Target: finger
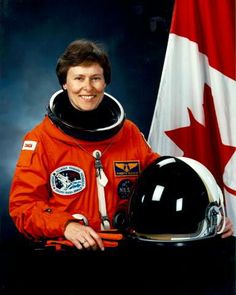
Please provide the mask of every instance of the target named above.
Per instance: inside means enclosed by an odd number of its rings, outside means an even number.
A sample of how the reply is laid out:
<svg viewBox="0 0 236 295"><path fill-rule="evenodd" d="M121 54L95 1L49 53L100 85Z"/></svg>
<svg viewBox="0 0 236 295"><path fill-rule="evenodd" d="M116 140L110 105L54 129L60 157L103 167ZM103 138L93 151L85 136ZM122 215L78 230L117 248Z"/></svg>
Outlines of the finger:
<svg viewBox="0 0 236 295"><path fill-rule="evenodd" d="M229 222L227 222L225 228L225 229L221 236L222 238L226 238L233 235L233 233L234 233L232 224Z"/></svg>
<svg viewBox="0 0 236 295"><path fill-rule="evenodd" d="M93 250L97 250L99 246L98 247L98 243L97 240L93 237L95 236L91 236L91 234L87 234L89 235L86 235L85 241L82 245L83 247L87 249L91 248Z"/></svg>
<svg viewBox="0 0 236 295"><path fill-rule="evenodd" d="M81 242L79 241L81 240L76 240L78 239L72 241L72 242L77 249L82 250L83 248L83 246Z"/></svg>
<svg viewBox="0 0 236 295"><path fill-rule="evenodd" d="M233 231L231 228L230 229L224 232L221 236L222 238L226 238L232 236L234 232Z"/></svg>
<svg viewBox="0 0 236 295"><path fill-rule="evenodd" d="M90 233L93 239L96 243L96 244L103 252L104 248L104 245L102 239L96 232L93 231Z"/></svg>
<svg viewBox="0 0 236 295"><path fill-rule="evenodd" d="M89 249L88 250L94 247L94 246L90 244L86 239L83 243L81 243L83 248L85 249ZM94 245L96 246L95 242Z"/></svg>

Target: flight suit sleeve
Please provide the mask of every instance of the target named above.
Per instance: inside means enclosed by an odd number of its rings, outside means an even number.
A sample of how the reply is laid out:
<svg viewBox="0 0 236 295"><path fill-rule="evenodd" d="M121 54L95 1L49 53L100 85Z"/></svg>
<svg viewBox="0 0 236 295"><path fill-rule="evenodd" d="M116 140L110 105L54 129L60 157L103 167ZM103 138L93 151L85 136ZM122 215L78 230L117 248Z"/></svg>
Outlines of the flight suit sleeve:
<svg viewBox="0 0 236 295"><path fill-rule="evenodd" d="M144 169L156 159L161 156L159 154L153 151L151 147L148 143L143 134L136 125L133 125L133 133L132 131L133 137L133 141L134 143L137 148L137 156L140 160L141 166L141 171Z"/></svg>
<svg viewBox="0 0 236 295"><path fill-rule="evenodd" d="M48 156L40 139L36 136L32 134L28 134L25 138L18 160L12 182L9 201L9 213L19 231L29 238L37 239L59 237L64 235L64 227L68 220L72 219L71 215L65 212L59 212L49 206L50 192L49 183L49 161Z"/></svg>

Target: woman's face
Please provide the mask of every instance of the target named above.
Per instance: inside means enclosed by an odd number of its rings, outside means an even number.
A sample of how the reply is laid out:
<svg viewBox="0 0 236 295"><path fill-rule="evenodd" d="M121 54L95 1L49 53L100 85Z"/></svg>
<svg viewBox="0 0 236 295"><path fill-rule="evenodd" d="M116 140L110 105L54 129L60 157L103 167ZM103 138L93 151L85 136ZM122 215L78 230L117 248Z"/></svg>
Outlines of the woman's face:
<svg viewBox="0 0 236 295"><path fill-rule="evenodd" d="M96 109L101 102L103 98L106 85L103 72L103 68L99 64L95 63L94 64L84 65L82 64L78 66L70 67L67 73L66 83L62 87L67 90L68 96L71 103L75 108L84 111L90 111Z"/></svg>

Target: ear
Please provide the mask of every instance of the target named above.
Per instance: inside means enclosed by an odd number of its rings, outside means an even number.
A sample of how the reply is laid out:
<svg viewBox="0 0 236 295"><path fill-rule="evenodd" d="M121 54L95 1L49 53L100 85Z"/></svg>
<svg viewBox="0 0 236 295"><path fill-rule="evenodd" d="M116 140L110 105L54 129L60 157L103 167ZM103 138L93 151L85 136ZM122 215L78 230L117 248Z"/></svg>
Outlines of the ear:
<svg viewBox="0 0 236 295"><path fill-rule="evenodd" d="M63 84L63 89L66 90L67 89L66 84Z"/></svg>

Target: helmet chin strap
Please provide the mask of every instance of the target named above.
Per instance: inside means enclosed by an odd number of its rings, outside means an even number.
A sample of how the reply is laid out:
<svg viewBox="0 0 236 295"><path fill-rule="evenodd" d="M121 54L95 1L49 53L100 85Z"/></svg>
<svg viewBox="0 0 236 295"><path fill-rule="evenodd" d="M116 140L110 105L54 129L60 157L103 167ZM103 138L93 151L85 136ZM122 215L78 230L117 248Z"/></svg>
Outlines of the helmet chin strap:
<svg viewBox="0 0 236 295"><path fill-rule="evenodd" d="M99 150L95 150L93 153L93 157L95 158L95 163L96 175L98 194L99 205L99 209L101 216L101 230L106 230L110 229L110 222L108 217L107 214L106 206L105 191L104 189L108 181L108 180L104 172L103 167L101 161L101 153Z"/></svg>

